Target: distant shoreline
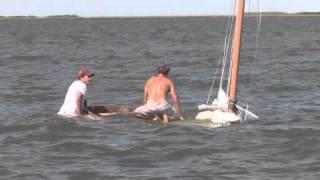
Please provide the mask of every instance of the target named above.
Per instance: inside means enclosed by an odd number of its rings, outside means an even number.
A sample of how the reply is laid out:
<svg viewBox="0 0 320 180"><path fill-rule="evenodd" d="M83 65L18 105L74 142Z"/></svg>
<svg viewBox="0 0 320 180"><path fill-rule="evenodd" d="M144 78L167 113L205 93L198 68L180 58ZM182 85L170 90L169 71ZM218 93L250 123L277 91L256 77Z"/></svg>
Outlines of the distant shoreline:
<svg viewBox="0 0 320 180"><path fill-rule="evenodd" d="M125 19L146 18L195 18L214 17L227 17L231 15L207 15L187 16L103 16L89 17L85 17L74 15L55 15L53 16L46 16L42 17L36 16L0 16L0 19ZM263 12L261 13L263 17L313 17L320 16L320 12L308 12L292 13L272 12ZM251 13L246 13L246 16L255 16L259 15L259 13L253 12L249 12Z"/></svg>

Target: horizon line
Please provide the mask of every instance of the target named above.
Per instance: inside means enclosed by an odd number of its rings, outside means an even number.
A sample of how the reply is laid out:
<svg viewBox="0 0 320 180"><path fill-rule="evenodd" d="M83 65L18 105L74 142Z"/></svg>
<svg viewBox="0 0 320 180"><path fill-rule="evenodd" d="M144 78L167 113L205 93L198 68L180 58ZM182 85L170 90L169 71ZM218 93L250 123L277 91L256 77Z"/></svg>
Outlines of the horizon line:
<svg viewBox="0 0 320 180"><path fill-rule="evenodd" d="M32 15L12 15L10 16L0 15L0 18L144 18L151 17L149 18L158 17L217 17L232 16L232 14L221 14L213 15L207 14L209 15L204 14L190 15L140 15L120 16L119 15L113 16L84 16L73 14L57 14L53 15L42 16ZM264 11L266 12L261 12L262 15L267 16L275 16L294 15L320 15L320 11L308 12L292 12L272 11ZM244 14L249 15L258 15L261 13L259 12L247 12Z"/></svg>

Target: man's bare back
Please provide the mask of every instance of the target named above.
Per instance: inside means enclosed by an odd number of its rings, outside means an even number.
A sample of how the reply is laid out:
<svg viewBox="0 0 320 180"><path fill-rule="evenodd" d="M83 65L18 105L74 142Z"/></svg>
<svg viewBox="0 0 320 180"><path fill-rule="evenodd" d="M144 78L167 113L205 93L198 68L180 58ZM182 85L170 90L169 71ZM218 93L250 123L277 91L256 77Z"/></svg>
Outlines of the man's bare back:
<svg viewBox="0 0 320 180"><path fill-rule="evenodd" d="M167 94L170 93L175 107L177 111L180 120L184 120L180 104L179 99L176 92L176 88L173 81L169 78L168 79L168 75L170 68L166 65L164 64L158 67L158 69L159 75L151 77L146 83L144 89L144 105L139 107L134 111L138 116L142 114L143 115L149 112L155 112L162 111L164 115L160 118L162 118L164 122L168 122L169 118L168 112L167 110L171 107L167 101Z"/></svg>
<svg viewBox="0 0 320 180"><path fill-rule="evenodd" d="M144 102L147 103L148 101L159 102L159 103L162 102L166 101L168 92L170 92L170 90L173 85L172 81L168 78L161 74L160 74L157 76L151 77L147 82L145 88L145 97Z"/></svg>

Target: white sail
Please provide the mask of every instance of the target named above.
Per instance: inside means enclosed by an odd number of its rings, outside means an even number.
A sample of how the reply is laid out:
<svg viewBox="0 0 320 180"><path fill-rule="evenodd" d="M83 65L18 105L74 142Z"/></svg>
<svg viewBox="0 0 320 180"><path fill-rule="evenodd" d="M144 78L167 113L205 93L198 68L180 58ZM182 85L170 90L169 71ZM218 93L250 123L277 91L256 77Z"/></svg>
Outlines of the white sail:
<svg viewBox="0 0 320 180"><path fill-rule="evenodd" d="M198 110L208 110L223 109L227 109L228 107L229 100L227 95L223 89L221 87L218 92L217 98L214 99L212 103L213 104L202 104L198 106Z"/></svg>

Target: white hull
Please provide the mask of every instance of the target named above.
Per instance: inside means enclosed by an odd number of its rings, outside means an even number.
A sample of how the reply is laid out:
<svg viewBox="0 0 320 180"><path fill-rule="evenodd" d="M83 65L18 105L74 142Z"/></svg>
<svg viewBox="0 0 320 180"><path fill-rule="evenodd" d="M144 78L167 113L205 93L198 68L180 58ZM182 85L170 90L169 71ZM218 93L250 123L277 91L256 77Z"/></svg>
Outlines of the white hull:
<svg viewBox="0 0 320 180"><path fill-rule="evenodd" d="M83 119L81 118L95 120L97 119L93 116L89 114L83 115L78 116L80 115L63 114L60 114L58 113L59 116L64 118L71 119ZM105 117L117 114L118 113L99 113L100 116Z"/></svg>
<svg viewBox="0 0 320 180"><path fill-rule="evenodd" d="M237 114L231 112L227 112L219 110L206 110L208 111L203 111L198 113L196 117L197 120L209 120L213 123L215 124L219 124L226 125L226 126L234 123L240 123L241 121L241 116L238 114Z"/></svg>

